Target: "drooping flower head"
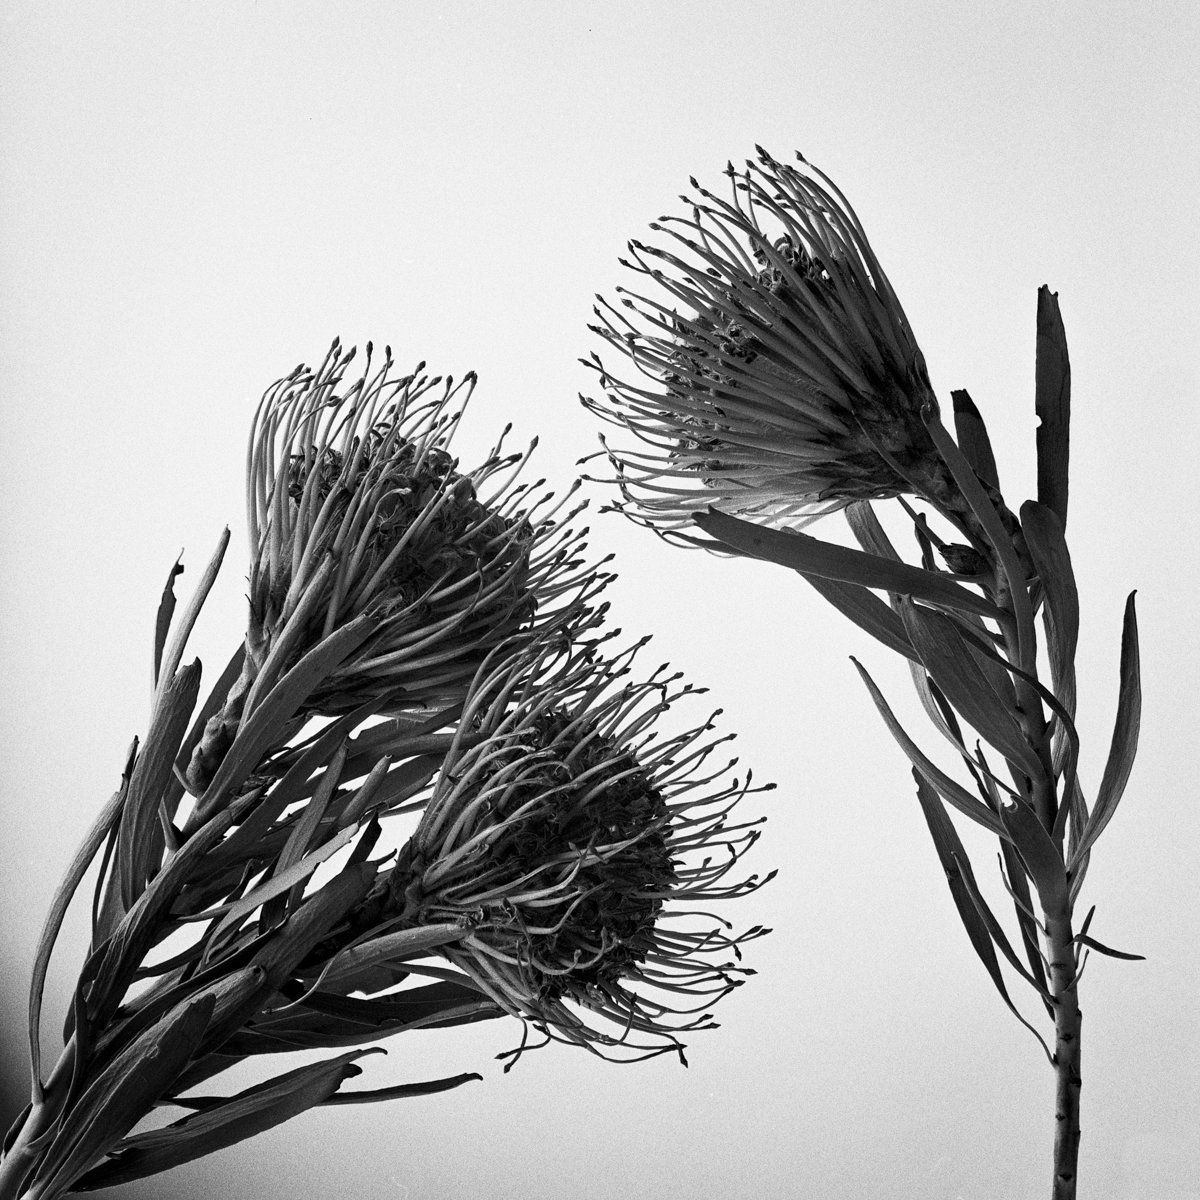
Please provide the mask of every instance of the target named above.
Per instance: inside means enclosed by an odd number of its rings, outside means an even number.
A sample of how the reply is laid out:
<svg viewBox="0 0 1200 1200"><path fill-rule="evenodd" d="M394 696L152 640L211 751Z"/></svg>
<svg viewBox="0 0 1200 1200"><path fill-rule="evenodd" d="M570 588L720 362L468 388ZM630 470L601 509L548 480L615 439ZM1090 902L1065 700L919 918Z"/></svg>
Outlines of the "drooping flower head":
<svg viewBox="0 0 1200 1200"><path fill-rule="evenodd" d="M370 616L370 634L311 692L303 707L308 714L338 715L373 701L393 711L462 698L477 668L495 647L571 620L606 579L580 560L584 532L571 528L561 500L517 480L531 453L503 453L503 435L479 466L465 469L450 452L451 440L476 384L473 372L458 381L425 375L422 363L411 374L395 374L390 346L378 365L368 344L364 371L350 383L344 377L356 353L335 343L319 368L299 367L265 393L256 415L247 459L247 510L252 557L249 581L250 616L243 676L197 753L188 779L194 791L203 787L223 749L255 703L307 653L355 619Z"/></svg>
<svg viewBox="0 0 1200 1200"><path fill-rule="evenodd" d="M765 524L796 527L852 501L913 493L944 502L949 478L920 419L923 408L937 409L924 361L899 301L849 204L828 178L800 158L797 166L780 164L759 147L758 161L737 172L730 164L731 196L722 199L692 180L691 217L663 217L650 228L673 239L667 248L632 242L627 265L666 292L660 297L620 288L622 307L601 303L593 330L629 358L636 371L618 379L593 355L606 396L582 400L590 410L640 437L645 449L608 448L629 515L668 535L691 525L692 515L711 506Z"/></svg>
<svg viewBox="0 0 1200 1200"><path fill-rule="evenodd" d="M458 921L465 935L438 950L499 1005L554 1039L640 1057L683 1048L677 1034L709 1023L708 1009L749 972L737 965L741 943L766 931L756 927L737 937L696 906L745 894L766 882L755 877L726 882L739 857L758 838L757 821L733 822L730 812L751 786L727 775L734 763L707 770L710 755L727 739L706 739L711 723L674 736L657 736L653 727L671 703L692 691L662 669L644 683L626 680L635 648L612 661L596 661L589 650L564 651L550 670L502 671L479 693L490 697L479 720L483 733L470 750L447 760L421 821L391 876L391 905L403 924L422 926Z"/></svg>

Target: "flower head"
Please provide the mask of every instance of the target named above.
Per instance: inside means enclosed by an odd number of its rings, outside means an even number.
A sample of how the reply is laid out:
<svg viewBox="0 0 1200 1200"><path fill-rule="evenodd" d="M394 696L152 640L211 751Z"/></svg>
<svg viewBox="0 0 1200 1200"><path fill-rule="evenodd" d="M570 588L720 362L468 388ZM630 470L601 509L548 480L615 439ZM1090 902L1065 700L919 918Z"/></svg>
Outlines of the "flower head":
<svg viewBox="0 0 1200 1200"><path fill-rule="evenodd" d="M676 1034L708 1023L707 1009L741 981L740 943L765 931L758 927L735 937L695 905L745 894L766 882L756 877L725 883L742 852L758 838L757 822L730 823L730 811L751 785L726 776L733 763L706 772L705 761L725 739L704 740L711 724L660 740L651 728L673 701L694 690L660 671L643 684L624 680L635 648L614 661L596 662L587 651L568 652L548 673L503 671L488 684L488 712L480 720L483 736L467 753L449 757L417 829L391 876L391 905L403 924L422 926L458 920L465 934L438 950L499 1005L553 1038L601 1050L616 1047L644 1056L682 1048ZM673 910L675 901L686 902L690 911Z"/></svg>
<svg viewBox="0 0 1200 1200"><path fill-rule="evenodd" d="M664 300L620 288L623 310L603 303L593 330L629 358L641 377L620 381L592 356L607 395L583 402L598 415L635 433L647 449L609 449L629 515L667 534L690 525L693 514L709 507L769 524L795 527L853 501L915 492L936 499L945 494L948 476L921 421L922 409L937 407L926 369L905 314L852 209L829 179L800 159L798 167L778 163L759 147L759 159L740 172L726 168L734 187L726 200L692 183L697 192L690 217L664 217L650 227L674 239L671 249L631 242L632 261L621 261L666 291Z"/></svg>
<svg viewBox="0 0 1200 1200"><path fill-rule="evenodd" d="M607 581L579 558L585 531L572 530L560 512L563 502L517 480L531 453L502 453L503 436L479 466L465 470L450 453L450 442L477 380L472 372L459 381L424 375L422 363L411 374L395 375L390 347L377 365L369 343L363 373L347 385L345 375L356 353L335 343L319 368L299 367L265 393L255 419L247 460L247 507L252 560L249 582L250 617L243 674L194 755L188 786L201 791L239 725L275 682L318 645L358 618L368 617L370 630L356 648L317 683L303 704L303 714L339 715L373 702L378 710L396 711L461 700L476 670L493 649L571 621L590 610L584 602Z"/></svg>

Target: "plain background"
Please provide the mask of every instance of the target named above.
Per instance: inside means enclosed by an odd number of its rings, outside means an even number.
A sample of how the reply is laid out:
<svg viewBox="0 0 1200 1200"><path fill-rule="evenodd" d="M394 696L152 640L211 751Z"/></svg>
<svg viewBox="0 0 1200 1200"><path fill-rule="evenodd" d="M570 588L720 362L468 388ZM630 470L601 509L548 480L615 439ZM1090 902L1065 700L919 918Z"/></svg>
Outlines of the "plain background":
<svg viewBox="0 0 1200 1200"><path fill-rule="evenodd" d="M166 572L183 546L191 584L227 521L234 543L194 649L216 670L242 630L242 456L251 408L265 386L332 340L391 342L400 361L482 378L460 448L470 458L509 420L556 487L569 485L598 430L574 399L595 381L576 361L600 345L587 331L593 294L620 283L617 255L697 177L710 184L760 142L781 158L799 148L847 191L904 302L942 397L965 385L988 418L1011 506L1034 491L1032 386L1036 286L1059 292L1075 378L1070 539L1083 602L1080 684L1084 785L1098 783L1113 718L1122 602L1138 587L1145 693L1143 745L1125 802L1096 851L1083 901L1097 905L1093 934L1148 961L1093 960L1084 979L1083 1188L1089 1199L1194 1200L1200 1196L1196 804L1197 379L1197 19L1192 4L706 3L7 3L0 5L2 536L3 1065L12 1109L24 1091L23 1000L38 926L57 878L146 720L153 616ZM666 1059L620 1068L561 1047L530 1055L507 1077L491 1059L520 1034L515 1022L409 1038L369 1061L368 1085L481 1069L487 1080L437 1098L311 1113L269 1135L120 1193L130 1197L658 1197L820 1197L824 1200L1012 1200L1047 1192L1053 1079L1033 1040L1007 1015L958 926L900 755L882 728L846 657L859 655L929 746L903 667L784 572L667 549L617 516L596 516L592 546L619 555L613 609L629 633L655 632L654 652L708 686L754 773L781 786L757 804L771 819L748 869L782 868L774 885L726 911L735 922L775 928L747 957L760 974L718 1009L721 1030L692 1039L689 1071ZM82 947L76 921L52 973L48 1011L56 1022Z"/></svg>

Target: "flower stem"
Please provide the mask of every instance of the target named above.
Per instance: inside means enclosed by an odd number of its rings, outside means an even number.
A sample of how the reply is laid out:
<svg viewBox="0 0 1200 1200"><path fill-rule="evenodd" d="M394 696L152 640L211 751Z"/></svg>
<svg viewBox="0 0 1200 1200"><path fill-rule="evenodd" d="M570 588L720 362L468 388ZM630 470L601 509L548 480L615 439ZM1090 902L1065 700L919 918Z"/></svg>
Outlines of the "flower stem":
<svg viewBox="0 0 1200 1200"><path fill-rule="evenodd" d="M1080 1108L1081 1074L1080 1068L1081 1014L1078 1003L1075 945L1069 914L1045 915L1055 1019L1055 1046L1053 1062L1056 1073L1052 1200L1075 1200L1080 1129Z"/></svg>

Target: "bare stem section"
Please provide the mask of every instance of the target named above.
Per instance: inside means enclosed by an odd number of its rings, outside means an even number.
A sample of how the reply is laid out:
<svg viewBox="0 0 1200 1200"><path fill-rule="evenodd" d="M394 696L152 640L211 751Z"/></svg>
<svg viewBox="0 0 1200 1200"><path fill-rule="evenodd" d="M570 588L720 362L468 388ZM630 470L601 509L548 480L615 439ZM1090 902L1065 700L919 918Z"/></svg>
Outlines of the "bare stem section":
<svg viewBox="0 0 1200 1200"><path fill-rule="evenodd" d="M1055 1036L1053 1062L1055 1073L1055 1120L1052 1200L1075 1200L1077 1192L1078 1159L1080 1142L1081 1040L1082 1016L1078 1001L1075 944L1069 915L1047 916L1046 922L1055 1022Z"/></svg>

